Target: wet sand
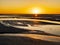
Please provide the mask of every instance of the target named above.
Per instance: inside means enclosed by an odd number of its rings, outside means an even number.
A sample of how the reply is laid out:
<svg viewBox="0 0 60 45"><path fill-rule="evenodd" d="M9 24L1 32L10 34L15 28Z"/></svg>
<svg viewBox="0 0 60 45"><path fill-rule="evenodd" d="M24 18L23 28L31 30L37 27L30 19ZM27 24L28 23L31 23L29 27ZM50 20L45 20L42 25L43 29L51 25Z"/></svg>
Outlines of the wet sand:
<svg viewBox="0 0 60 45"><path fill-rule="evenodd" d="M29 33L30 31L28 30L28 31L23 29L16 29L16 28L12 28L12 27L6 27L6 26L0 25L0 33L2 33L2 34L0 34L0 45L60 45L60 37L59 36L56 36L51 34L49 34L42 31L39 31L42 32L42 33L36 33L35 34L32 32L32 33ZM25 32L28 32L28 33L25 33ZM8 33L11 33L11 34L8 34ZM13 32L14 32L14 33ZM13 33L13 34L12 33ZM18 33L18 34L17 33ZM43 33L43 34L42 34Z"/></svg>
<svg viewBox="0 0 60 45"><path fill-rule="evenodd" d="M41 40L32 38L20 36L0 36L0 45L60 45L60 43L56 42L46 41L39 39Z"/></svg>

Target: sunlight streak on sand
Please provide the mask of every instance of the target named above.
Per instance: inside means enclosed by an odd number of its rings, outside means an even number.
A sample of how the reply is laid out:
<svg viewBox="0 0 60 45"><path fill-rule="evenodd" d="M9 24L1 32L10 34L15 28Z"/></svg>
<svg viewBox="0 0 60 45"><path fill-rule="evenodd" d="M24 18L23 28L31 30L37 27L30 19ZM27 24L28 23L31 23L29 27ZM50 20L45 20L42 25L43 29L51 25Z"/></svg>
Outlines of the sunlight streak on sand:
<svg viewBox="0 0 60 45"><path fill-rule="evenodd" d="M60 42L60 37L53 36L43 35L31 34L0 34L0 36L18 36L29 37L30 38L42 40L54 42Z"/></svg>

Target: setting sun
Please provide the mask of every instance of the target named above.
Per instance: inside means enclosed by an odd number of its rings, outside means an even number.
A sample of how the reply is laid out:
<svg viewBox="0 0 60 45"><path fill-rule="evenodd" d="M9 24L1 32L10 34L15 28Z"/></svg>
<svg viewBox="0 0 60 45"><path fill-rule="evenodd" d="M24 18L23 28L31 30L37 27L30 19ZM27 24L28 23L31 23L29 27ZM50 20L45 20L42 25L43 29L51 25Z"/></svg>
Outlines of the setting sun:
<svg viewBox="0 0 60 45"><path fill-rule="evenodd" d="M40 12L40 10L36 8L34 9L32 9L32 13L35 14L39 14Z"/></svg>
<svg viewBox="0 0 60 45"><path fill-rule="evenodd" d="M41 9L36 7L37 8L33 8L29 9L31 11L28 11L32 14L41 14L42 12L42 10Z"/></svg>

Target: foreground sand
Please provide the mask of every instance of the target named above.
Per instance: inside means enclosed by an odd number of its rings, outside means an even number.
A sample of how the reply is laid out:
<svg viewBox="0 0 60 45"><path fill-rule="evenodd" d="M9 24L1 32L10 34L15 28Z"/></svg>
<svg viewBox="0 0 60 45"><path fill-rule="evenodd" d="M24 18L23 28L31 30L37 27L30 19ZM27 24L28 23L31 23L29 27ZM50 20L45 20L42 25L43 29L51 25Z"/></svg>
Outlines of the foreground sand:
<svg viewBox="0 0 60 45"><path fill-rule="evenodd" d="M56 45L60 45L60 37L54 36L41 35L33 34L0 34L0 45L54 45L52 44Z"/></svg>

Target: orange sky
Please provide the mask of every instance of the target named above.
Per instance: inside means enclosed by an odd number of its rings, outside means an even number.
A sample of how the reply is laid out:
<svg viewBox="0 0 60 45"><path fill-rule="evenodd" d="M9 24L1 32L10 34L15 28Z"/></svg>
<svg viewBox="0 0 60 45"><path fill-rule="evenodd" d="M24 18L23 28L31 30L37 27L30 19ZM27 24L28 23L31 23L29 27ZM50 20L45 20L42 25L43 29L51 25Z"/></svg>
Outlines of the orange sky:
<svg viewBox="0 0 60 45"><path fill-rule="evenodd" d="M32 14L30 10L35 8L39 8L40 12L40 14L60 14L60 0L0 0L0 14Z"/></svg>

